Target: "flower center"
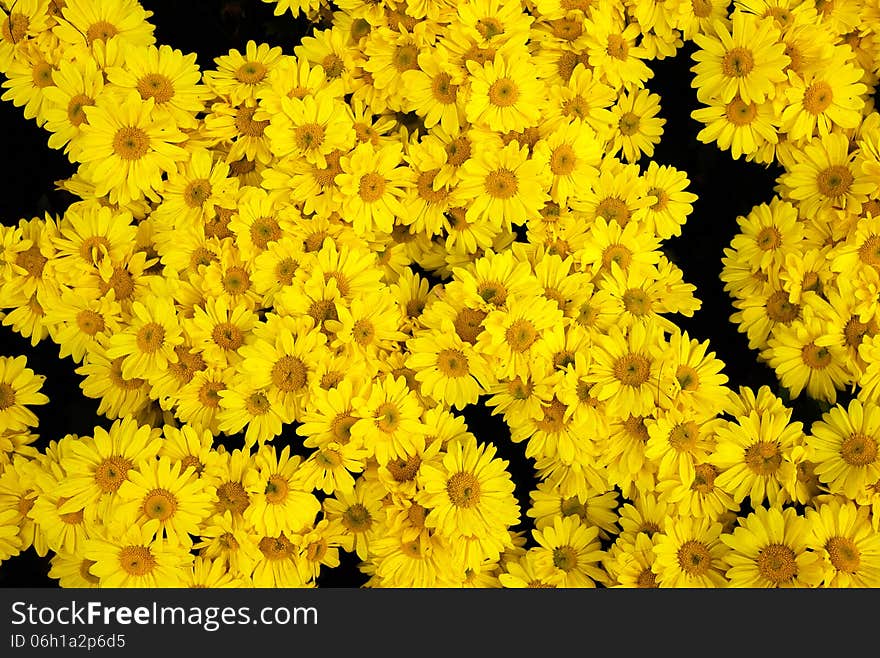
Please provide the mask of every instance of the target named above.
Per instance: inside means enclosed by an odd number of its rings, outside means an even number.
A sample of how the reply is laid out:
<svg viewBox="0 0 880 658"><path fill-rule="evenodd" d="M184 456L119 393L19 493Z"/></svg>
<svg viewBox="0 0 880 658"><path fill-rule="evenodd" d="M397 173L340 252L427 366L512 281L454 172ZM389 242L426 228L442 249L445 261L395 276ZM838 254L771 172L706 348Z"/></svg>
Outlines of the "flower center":
<svg viewBox="0 0 880 658"><path fill-rule="evenodd" d="M243 136L258 138L263 136L265 127L269 125L269 120L254 120L253 117L256 112L256 107L241 106L236 113L235 124L238 133Z"/></svg>
<svg viewBox="0 0 880 658"><path fill-rule="evenodd" d="M832 357L827 347L819 347L812 341L802 347L801 352L801 358L804 364L810 368L816 370L821 370L826 368L832 363Z"/></svg>
<svg viewBox="0 0 880 658"><path fill-rule="evenodd" d="M635 387L640 386L648 381L650 377L651 360L642 354L630 353L616 359L613 368L614 377L624 385Z"/></svg>
<svg viewBox="0 0 880 658"><path fill-rule="evenodd" d="M171 100L174 96L174 89L172 81L164 75L157 73L150 73L140 78L137 83L137 90L144 101L152 97L157 104L165 103Z"/></svg>
<svg viewBox="0 0 880 658"><path fill-rule="evenodd" d="M111 493L117 491L121 485L126 480L127 472L134 467L132 461L120 456L112 456L103 460L97 467L94 474L95 481L99 489L104 493Z"/></svg>
<svg viewBox="0 0 880 658"><path fill-rule="evenodd" d="M825 548L829 555L829 559L832 564L838 571L846 573L854 573L859 569L860 563L860 552L857 546L850 538L838 536L829 539L825 544Z"/></svg>
<svg viewBox="0 0 880 658"><path fill-rule="evenodd" d="M628 222L631 216L631 212L625 201L615 196L610 196L605 198L597 204L595 212L596 216L602 216L607 222L615 221L621 226L625 226Z"/></svg>
<svg viewBox="0 0 880 658"><path fill-rule="evenodd" d="M623 294L622 299L624 307L629 313L638 316L644 316L650 314L652 309L652 301L645 291L639 288L630 288Z"/></svg>
<svg viewBox="0 0 880 658"><path fill-rule="evenodd" d="M538 332L531 321L526 319L518 319L512 323L510 327L506 330L505 336L509 346L512 351L521 353L527 351L538 338Z"/></svg>
<svg viewBox="0 0 880 658"><path fill-rule="evenodd" d="M142 510L145 516L151 519L157 519L160 521L165 521L173 515L177 508L177 498L169 491L162 488L157 488L148 492L143 501Z"/></svg>
<svg viewBox="0 0 880 658"><path fill-rule="evenodd" d="M388 463L387 467L395 481L400 483L411 481L415 478L421 464L421 457L418 455L408 455L406 460L400 459L393 460Z"/></svg>
<svg viewBox="0 0 880 658"><path fill-rule="evenodd" d="M577 158L573 148L567 144L562 144L554 149L550 158L550 168L553 174L560 176L565 176L571 174L575 169L577 162Z"/></svg>
<svg viewBox="0 0 880 658"><path fill-rule="evenodd" d="M3 22L2 29L2 36L3 40L10 42L14 44L20 42L26 37L29 26L29 17L25 14L18 12L10 12L7 19Z"/></svg>
<svg viewBox="0 0 880 658"><path fill-rule="evenodd" d="M347 508L342 515L342 523L348 530L354 533L360 533L368 531L372 526L373 520L367 508L362 503L355 503Z"/></svg>
<svg viewBox="0 0 880 658"><path fill-rule="evenodd" d="M627 59L629 50L629 43L619 34L612 34L607 37L606 52L610 57L623 61Z"/></svg>
<svg viewBox="0 0 880 658"><path fill-rule="evenodd" d="M260 62L248 61L238 67L235 73L236 80L242 84L253 85L257 84L263 81L267 73L267 69L265 65Z"/></svg>
<svg viewBox="0 0 880 658"><path fill-rule="evenodd" d="M699 376L697 372L693 367L683 364L678 367L676 371L676 378L682 390L694 391L699 389Z"/></svg>
<svg viewBox="0 0 880 658"><path fill-rule="evenodd" d="M826 110L831 104L833 100L833 92L831 87L827 82L821 81L817 81L808 87L805 91L802 103L805 110L811 114L817 115Z"/></svg>
<svg viewBox="0 0 880 658"><path fill-rule="evenodd" d="M250 278L247 272L243 267L233 266L228 269L225 273L222 281L222 285L225 292L231 295L236 295L245 293L250 288Z"/></svg>
<svg viewBox="0 0 880 658"><path fill-rule="evenodd" d="M219 392L225 389L225 384L222 382L206 381L199 390L198 397L199 402L206 408L219 408L220 397Z"/></svg>
<svg viewBox="0 0 880 658"><path fill-rule="evenodd" d="M840 450L841 456L845 462L853 466L866 466L872 464L876 461L878 453L877 441L873 437L860 433L854 433L843 441Z"/></svg>
<svg viewBox="0 0 880 658"><path fill-rule="evenodd" d="M800 306L789 301L788 293L784 291L777 291L768 298L766 308L767 315L772 321L782 323L787 325L794 321L799 316L800 310Z"/></svg>
<svg viewBox="0 0 880 658"><path fill-rule="evenodd" d="M282 533L277 537L263 537L258 544L259 549L267 560L272 561L279 561L287 559L293 555L295 548L291 542Z"/></svg>
<svg viewBox="0 0 880 658"><path fill-rule="evenodd" d="M449 498L453 505L463 508L470 508L476 506L480 500L481 491L480 484L475 475L469 472L459 472L452 475L447 482L446 489Z"/></svg>
<svg viewBox="0 0 880 658"><path fill-rule="evenodd" d="M682 452L692 451L696 446L699 435L699 428L695 421L687 421L675 425L670 432L668 438L668 442L671 447L677 451Z"/></svg>
<svg viewBox="0 0 880 658"><path fill-rule="evenodd" d="M73 126L77 127L86 121L87 117L83 108L86 106L92 106L95 104L94 99L84 94L78 94L71 97L68 103L67 112L68 120Z"/></svg>
<svg viewBox="0 0 880 658"><path fill-rule="evenodd" d="M518 183L517 178L514 172L506 168L500 168L486 175L484 182L484 186L486 191L491 197L502 200L511 198L517 193L518 187Z"/></svg>
<svg viewBox="0 0 880 658"><path fill-rule="evenodd" d="M849 191L854 180L854 178L848 167L841 165L833 165L819 172L816 179L818 189L821 194L827 197L832 198L838 197L844 195Z"/></svg>
<svg viewBox="0 0 880 658"><path fill-rule="evenodd" d="M456 103L457 97L458 85L451 83L451 77L448 73L442 72L433 78L432 83L432 91L434 99L440 103L446 105L450 105Z"/></svg>
<svg viewBox="0 0 880 658"><path fill-rule="evenodd" d="M265 487L265 497L267 502L274 505L283 504L287 498L290 488L286 479L282 476L278 474L274 474L269 477Z"/></svg>
<svg viewBox="0 0 880 658"><path fill-rule="evenodd" d="M419 173L416 184L418 193L420 197L429 203L441 203L447 199L449 195L449 190L445 186L435 190L433 183L439 170L438 168Z"/></svg>
<svg viewBox="0 0 880 658"><path fill-rule="evenodd" d="M215 503L215 508L220 515L227 511L231 512L234 516L242 514L249 504L249 496L240 482L234 481L227 481L217 487L216 491L217 499Z"/></svg>
<svg viewBox="0 0 880 658"><path fill-rule="evenodd" d="M223 322L217 324L212 331L212 341L222 349L230 351L236 351L244 342L244 335L240 329L232 323L228 322Z"/></svg>
<svg viewBox="0 0 880 658"><path fill-rule="evenodd" d="M149 548L144 546L127 546L122 548L119 554L119 562L124 571L133 576L144 576L152 572L156 565L156 561Z"/></svg>
<svg viewBox="0 0 880 658"><path fill-rule="evenodd" d="M255 391L248 396L245 401L245 408L250 415L255 417L264 415L269 412L271 405L267 397L262 391Z"/></svg>
<svg viewBox="0 0 880 658"><path fill-rule="evenodd" d="M271 377L273 384L280 390L286 392L291 392L300 390L305 386L307 379L307 369L303 361L297 357L293 356L284 356L278 360L272 368Z"/></svg>
<svg viewBox="0 0 880 658"><path fill-rule="evenodd" d="M141 352L147 354L154 353L162 347L165 336L165 329L159 324L155 322L151 322L146 324L138 330L136 337L136 343Z"/></svg>
<svg viewBox="0 0 880 658"><path fill-rule="evenodd" d="M336 53L330 53L323 58L321 64L328 79L335 79L340 77L346 68L343 61Z"/></svg>
<svg viewBox="0 0 880 658"><path fill-rule="evenodd" d="M754 67L754 59L751 51L742 47L734 47L726 53L722 60L721 66L723 74L728 77L743 78L750 74Z"/></svg>
<svg viewBox="0 0 880 658"><path fill-rule="evenodd" d="M714 490L714 481L718 474L718 469L710 464L705 463L696 465L694 479L690 486L691 490L702 494L711 494Z"/></svg>
<svg viewBox="0 0 880 658"><path fill-rule="evenodd" d="M117 130L113 140L113 150L121 159L129 161L139 160L148 152L150 144L150 139L146 132L136 127L126 126Z"/></svg>
<svg viewBox="0 0 880 658"><path fill-rule="evenodd" d="M621 115L618 123L618 127L622 135L629 137L633 136L638 132L640 124L640 117L631 111L628 111Z"/></svg>
<svg viewBox="0 0 880 658"><path fill-rule="evenodd" d="M707 547L704 543L694 540L690 540L681 545L677 553L678 563L682 571L692 576L698 576L703 575L709 571L711 566L711 554Z"/></svg>
<svg viewBox="0 0 880 658"><path fill-rule="evenodd" d="M459 350L451 349L444 349L438 354L437 361L437 367L446 377L455 378L467 377L469 373L468 366L468 360L465 354Z"/></svg>
<svg viewBox="0 0 880 658"><path fill-rule="evenodd" d="M375 412L375 425L382 431L388 433L393 433L399 427L401 420L401 415L397 406L389 401L380 405Z"/></svg>
<svg viewBox="0 0 880 658"><path fill-rule="evenodd" d="M782 544L770 544L759 551L757 558L757 565L759 573L765 578L775 584L787 583L797 575L796 555L790 547Z"/></svg>
<svg viewBox="0 0 880 658"><path fill-rule="evenodd" d="M519 97L519 91L515 82L511 79L502 77L498 79L489 87L488 94L489 103L498 107L508 107L516 103Z"/></svg>
<svg viewBox="0 0 880 658"><path fill-rule="evenodd" d="M92 310L84 309L79 312L76 317L77 326L83 333L89 336L93 336L105 330L105 323L103 317L98 313Z"/></svg>
<svg viewBox="0 0 880 658"><path fill-rule="evenodd" d="M387 181L384 177L379 174L374 172L370 172L362 176L359 183L359 194L362 200L368 203L374 202L380 199L384 193Z"/></svg>
<svg viewBox="0 0 880 658"><path fill-rule="evenodd" d="M483 331L483 322L487 315L487 312L477 309L464 308L458 312L454 321L454 327L458 336L461 340L470 344L475 344L478 337Z"/></svg>
<svg viewBox="0 0 880 658"><path fill-rule="evenodd" d="M778 445L775 441L759 441L750 446L745 450L744 459L747 466L758 476L771 476L775 474L781 465L783 458Z"/></svg>
<svg viewBox="0 0 880 658"><path fill-rule="evenodd" d="M616 263L621 269L626 270L631 262L632 258L632 252L626 246L619 244L608 245L603 251L602 258L603 269L610 270L612 263Z"/></svg>
<svg viewBox="0 0 880 658"><path fill-rule="evenodd" d="M739 96L735 96L727 105L725 111L728 122L738 127L751 124L757 116L757 105L754 103L745 103Z"/></svg>
<svg viewBox="0 0 880 658"><path fill-rule="evenodd" d="M113 24L103 20L100 20L90 25L86 32L87 43L91 46L95 40L106 41L118 34L118 28Z"/></svg>
<svg viewBox="0 0 880 658"><path fill-rule="evenodd" d="M698 18L707 18L711 15L713 7L712 0L691 0L691 3L694 15Z"/></svg>
<svg viewBox="0 0 880 658"><path fill-rule="evenodd" d="M766 251L777 249L782 243L781 233L777 228L772 226L762 228L755 237L755 241L759 249Z"/></svg>

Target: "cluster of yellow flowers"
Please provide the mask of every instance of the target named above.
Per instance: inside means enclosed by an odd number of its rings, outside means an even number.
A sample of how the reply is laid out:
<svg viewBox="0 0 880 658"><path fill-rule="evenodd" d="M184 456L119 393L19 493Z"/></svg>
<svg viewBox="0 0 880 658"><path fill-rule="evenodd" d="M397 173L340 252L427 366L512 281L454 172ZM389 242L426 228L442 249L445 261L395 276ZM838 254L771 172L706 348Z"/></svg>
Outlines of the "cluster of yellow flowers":
<svg viewBox="0 0 880 658"><path fill-rule="evenodd" d="M48 338L75 362L84 395L97 400L110 425L33 448L42 380L21 357L0 357L0 561L33 546L62 586L307 587L353 552L369 587L880 586L880 417L877 312L880 174L880 120L865 100L880 68L880 2L771 0L529 0L277 2L276 13L333 16L292 50L249 42L201 72L193 56L155 43L150 13L134 0L0 0L0 65L5 93L78 167L61 185L79 199L63 213L0 228L0 304L4 323L36 344ZM833 402L839 385L863 385L859 399L832 409L807 431L769 388L733 390L709 346L681 332L669 315L691 316L701 305L679 268L662 254L662 241L679 234L696 201L685 172L650 161L663 130L658 96L647 90L651 59L673 56L686 40L694 40L701 138L761 163L783 162L778 199L751 212L723 265L751 343L779 370L783 385ZM536 469L535 487L521 511L512 477L494 442L470 432L461 411L481 403L502 417ZM220 439L237 436L244 447L227 449Z"/></svg>

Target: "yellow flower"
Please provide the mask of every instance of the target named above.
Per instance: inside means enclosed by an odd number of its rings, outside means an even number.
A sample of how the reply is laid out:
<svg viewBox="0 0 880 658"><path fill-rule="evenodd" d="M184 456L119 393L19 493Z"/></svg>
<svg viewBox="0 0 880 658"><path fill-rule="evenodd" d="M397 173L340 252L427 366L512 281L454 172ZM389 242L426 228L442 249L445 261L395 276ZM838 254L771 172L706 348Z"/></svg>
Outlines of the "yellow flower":
<svg viewBox="0 0 880 658"><path fill-rule="evenodd" d="M729 103L738 95L744 104L761 103L774 95L776 84L786 80L784 68L791 60L785 53L785 46L780 40L780 33L772 18L760 18L752 14L734 11L732 15L732 25L730 31L723 22L717 21L713 24L714 34L696 34L693 41L701 48L694 53L693 59L697 62L691 70L696 74L691 84L697 91L698 98L703 104L716 97L723 103Z"/></svg>
<svg viewBox="0 0 880 658"><path fill-rule="evenodd" d="M82 108L88 120L81 125L81 134L77 145L76 158L83 163L81 174L95 184L96 196L108 195L111 202L123 205L144 197L157 202L163 185L163 175L177 170L177 162L186 159L186 152L177 144L186 138L169 117L161 117L153 115L154 99L142 100L137 92L132 91L121 101L115 96L104 94L98 98L95 105Z"/></svg>
<svg viewBox="0 0 880 658"><path fill-rule="evenodd" d="M51 133L47 144L52 148L64 150L72 160L76 161L81 126L88 121L83 108L94 105L104 87L104 79L93 57L84 57L79 59L62 61L53 75L53 86L44 88L46 125L43 127Z"/></svg>
<svg viewBox="0 0 880 658"><path fill-rule="evenodd" d="M356 421L350 428L351 438L361 442L367 447L381 465L387 465L390 460L396 457L404 457L412 449L425 443L424 426L421 420L422 407L415 392L410 390L404 377L388 374L372 381L353 403Z"/></svg>
<svg viewBox="0 0 880 658"><path fill-rule="evenodd" d="M244 510L244 520L252 524L258 534L275 537L282 533L288 535L314 523L321 506L313 494L305 488L300 469L301 457L290 454L290 445L278 451L273 445L262 445L254 456L254 469L247 471L243 483L251 504Z"/></svg>
<svg viewBox="0 0 880 658"><path fill-rule="evenodd" d="M607 581L609 577L601 565L605 555L598 538L599 528L582 522L578 516L558 516L553 519L553 523L532 531L532 535L538 546L529 550L535 553L535 573L542 580L561 588L592 588Z"/></svg>
<svg viewBox="0 0 880 658"><path fill-rule="evenodd" d="M212 490L190 470L166 457L142 462L136 468L128 473L127 478L118 489L118 501L114 506L114 518L125 519L132 524L146 526L155 520L159 523L153 528L157 538L164 538L171 544L192 545L192 536L198 535L201 524L210 514L214 495Z"/></svg>
<svg viewBox="0 0 880 658"><path fill-rule="evenodd" d="M283 56L281 47L272 47L264 43L258 44L250 39L246 44L244 54L236 49L230 49L228 54L215 58L216 69L203 71L204 82L215 94L233 105L238 105L248 101L255 101L260 93L268 87L268 72L276 66Z"/></svg>
<svg viewBox="0 0 880 658"><path fill-rule="evenodd" d="M707 99L708 107L698 108L691 113L692 118L706 125L698 132L697 139L706 144L714 141L720 149L729 151L734 160L744 156L768 164L772 159L774 146L779 142L778 122L772 102L768 101L760 103L753 101L747 103L738 94L725 103L717 99Z"/></svg>
<svg viewBox="0 0 880 658"><path fill-rule="evenodd" d="M657 537L654 550L656 556L654 566L659 587L668 588L696 588L729 587L725 574L727 566L724 559L729 550L721 540L722 524L710 519L696 519L684 516L671 518L664 532Z"/></svg>
<svg viewBox="0 0 880 658"><path fill-rule="evenodd" d="M611 155L622 154L624 160L629 163L636 163L644 156L653 156L655 146L660 140L666 120L656 116L660 112L659 95L650 93L646 90L627 86L623 90L617 102L612 109L615 119L613 136L610 145L606 152Z"/></svg>
<svg viewBox="0 0 880 658"><path fill-rule="evenodd" d="M815 473L831 494L841 494L852 500L863 492L866 486L872 485L880 479L880 461L878 457L878 436L880 428L880 413L876 404L855 399L850 401L846 408L842 405L834 406L812 425L806 439L807 446L813 450L812 457L815 464Z"/></svg>
<svg viewBox="0 0 880 658"><path fill-rule="evenodd" d="M589 187L598 175L597 167L601 158L601 147L596 135L586 128L573 123L562 125L541 139L534 147L532 157L538 161L542 161L552 176L549 191L551 199L562 206L579 190Z"/></svg>
<svg viewBox="0 0 880 658"><path fill-rule="evenodd" d="M52 28L55 35L64 43L75 45L82 43L84 34L87 45L94 49L98 43L110 41L117 38L122 42L141 47L152 45L155 41L153 24L147 20L153 16L153 12L143 8L137 0L68 0L61 9L61 15L64 20L58 20Z"/></svg>
<svg viewBox="0 0 880 658"><path fill-rule="evenodd" d="M482 64L472 61L466 62L470 75L470 93L465 106L466 119L475 126L483 126L500 132L517 131L536 125L539 121L541 110L545 102L545 87L538 77L533 64L526 58L507 58L499 53L493 59Z"/></svg>
<svg viewBox="0 0 880 658"><path fill-rule="evenodd" d="M27 367L27 356L22 355L15 357L0 356L0 432L19 431L39 424L36 414L27 406L32 405L42 405L49 403L49 398L40 391L45 381L45 376L36 374L32 369Z"/></svg>
<svg viewBox="0 0 880 658"><path fill-rule="evenodd" d="M821 556L824 568L821 586L828 588L873 588L880 585L880 535L872 527L869 508L858 506L849 500L831 496L806 509L806 517L810 527L807 546Z"/></svg>
<svg viewBox="0 0 880 658"><path fill-rule="evenodd" d="M86 542L85 557L95 562L89 568L89 573L99 578L99 587L116 588L122 587L145 588L172 588L181 586L185 573L194 558L182 544L171 544L154 537L156 521L143 525L132 525L101 538L90 539Z"/></svg>
<svg viewBox="0 0 880 658"><path fill-rule="evenodd" d="M363 143L354 148L349 155L344 155L340 161L342 172L334 178L343 196L343 216L347 222L351 223L358 235L368 239L375 234L390 234L398 217L405 216L405 209L401 202L412 182L409 169L403 165L402 150L399 143L391 143L376 150L371 143Z"/></svg>

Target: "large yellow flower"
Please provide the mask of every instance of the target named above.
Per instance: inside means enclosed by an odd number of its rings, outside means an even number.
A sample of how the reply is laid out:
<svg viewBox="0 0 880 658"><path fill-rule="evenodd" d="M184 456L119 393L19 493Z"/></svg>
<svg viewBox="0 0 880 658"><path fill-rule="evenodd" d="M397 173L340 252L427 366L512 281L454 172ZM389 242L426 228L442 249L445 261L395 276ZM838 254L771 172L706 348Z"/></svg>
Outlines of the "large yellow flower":
<svg viewBox="0 0 880 658"><path fill-rule="evenodd" d="M35 374L33 370L27 367L27 357L22 355L17 357L0 357L0 432L24 430L28 427L36 426L38 422L37 415L27 406L47 404L50 399L40 391L45 380L45 376Z"/></svg>
<svg viewBox="0 0 880 658"><path fill-rule="evenodd" d="M132 91L121 101L115 96L103 94L93 106L84 106L87 122L82 123L80 137L77 143L76 157L82 163L81 172L84 177L95 184L95 195L100 196L108 195L111 202L123 205L145 197L158 202L163 185L163 175L177 170L177 162L186 159L186 152L176 144L187 139L168 115L160 117L153 113L154 99L142 100L139 94Z"/></svg>
<svg viewBox="0 0 880 658"><path fill-rule="evenodd" d="M467 66L470 73L470 92L465 108L467 120L472 124L501 132L520 131L538 124L545 101L546 90L529 58L511 58L498 54L493 59L482 64L469 60Z"/></svg>

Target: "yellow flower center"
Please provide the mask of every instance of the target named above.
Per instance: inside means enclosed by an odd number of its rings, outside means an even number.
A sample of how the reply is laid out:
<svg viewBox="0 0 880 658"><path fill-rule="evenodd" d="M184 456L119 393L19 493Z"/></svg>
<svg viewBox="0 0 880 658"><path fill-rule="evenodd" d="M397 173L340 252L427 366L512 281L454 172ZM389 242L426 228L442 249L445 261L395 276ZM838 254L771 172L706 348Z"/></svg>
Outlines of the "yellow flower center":
<svg viewBox="0 0 880 658"><path fill-rule="evenodd" d="M374 172L370 172L361 176L358 191L360 198L367 203L372 203L382 198L387 182L385 178L379 174Z"/></svg>
<svg viewBox="0 0 880 658"><path fill-rule="evenodd" d="M120 456L112 456L103 460L97 467L94 474L94 479L99 489L104 493L109 493L117 491L121 485L126 479L128 471L133 468L133 464L131 460Z"/></svg>
<svg viewBox="0 0 880 658"><path fill-rule="evenodd" d="M857 432L852 434L843 441L841 445L840 452L841 456L846 463L852 466L866 466L872 464L876 461L878 453L877 439L862 433Z"/></svg>
<svg viewBox="0 0 880 658"><path fill-rule="evenodd" d="M458 85L451 83L451 77L448 73L442 72L433 77L431 88L434 99L444 105L451 105L457 102L457 97Z"/></svg>
<svg viewBox="0 0 880 658"><path fill-rule="evenodd" d="M220 515L228 511L235 516L242 514L249 504L249 496L241 483L237 481L227 481L218 486L216 490L217 500L215 503L215 508Z"/></svg>
<svg viewBox="0 0 880 658"><path fill-rule="evenodd" d="M728 77L742 78L748 76L754 68L754 58L751 51L742 47L734 47L726 53L721 62L722 73Z"/></svg>
<svg viewBox="0 0 880 658"><path fill-rule="evenodd" d="M437 359L437 366L441 373L447 377L452 378L458 378L469 376L468 364L468 360L465 354L459 350L451 349L444 349L439 352Z"/></svg>
<svg viewBox="0 0 880 658"><path fill-rule="evenodd" d="M237 326L229 322L223 322L217 324L212 331L212 341L223 350L234 351L238 349L244 342L244 334Z"/></svg>
<svg viewBox="0 0 880 658"><path fill-rule="evenodd" d="M615 196L610 196L603 199L597 204L595 212L597 217L601 216L608 222L616 222L621 226L625 226L628 222L631 216L631 212L625 201Z"/></svg>
<svg viewBox="0 0 880 658"><path fill-rule="evenodd" d="M166 103L172 99L175 93L173 83L167 76L157 73L150 73L140 78L137 82L136 88L143 100L153 97L157 104Z"/></svg>
<svg viewBox="0 0 880 658"><path fill-rule="evenodd" d="M630 353L616 359L614 363L613 370L614 377L624 385L634 387L639 387L648 381L650 377L651 360L642 354Z"/></svg>
<svg viewBox="0 0 880 658"><path fill-rule="evenodd" d="M95 104L94 99L84 94L76 94L68 101L67 112L68 120L73 126L77 127L84 123L87 119L86 114L83 108L87 106L92 106Z"/></svg>
<svg viewBox="0 0 880 658"><path fill-rule="evenodd" d="M7 18L3 22L0 32L4 41L10 42L14 44L23 40L27 35L30 21L28 15L15 11L9 13Z"/></svg>
<svg viewBox="0 0 880 658"><path fill-rule="evenodd" d="M260 391L255 391L245 398L245 410L253 417L265 415L270 411L271 405L268 399L264 393Z"/></svg>
<svg viewBox="0 0 880 658"><path fill-rule="evenodd" d="M783 544L771 544L759 550L757 558L757 565L760 575L776 585L790 582L797 574L796 555L791 548Z"/></svg>
<svg viewBox="0 0 880 658"><path fill-rule="evenodd" d="M195 208L201 208L204 203L210 198L212 191L211 182L207 179L196 179L189 182L185 188L183 194L184 201L188 207Z"/></svg>
<svg viewBox="0 0 880 658"><path fill-rule="evenodd" d="M395 481L400 483L412 481L416 476L422 461L420 455L408 455L406 459L398 459L390 461L387 466L388 469Z"/></svg>
<svg viewBox="0 0 880 658"><path fill-rule="evenodd" d="M574 171L577 164L577 157L574 150L570 144L561 144L553 150L550 159L550 168L553 174L559 176L566 176L570 174Z"/></svg>
<svg viewBox="0 0 880 658"><path fill-rule="evenodd" d="M466 135L462 135L448 142L445 148L447 156L447 163L454 167L459 167L470 158L471 152L471 141Z"/></svg>
<svg viewBox="0 0 880 658"><path fill-rule="evenodd" d="M854 180L854 178L848 167L841 165L832 165L820 172L817 176L816 181L819 192L824 196L830 198L836 198L844 195L849 191Z"/></svg>
<svg viewBox="0 0 880 658"><path fill-rule="evenodd" d="M739 96L735 96L726 106L725 113L728 122L738 127L749 125L754 121L757 115L757 106L754 102L746 104Z"/></svg>
<svg viewBox="0 0 880 658"><path fill-rule="evenodd" d="M830 106L833 101L833 92L831 86L827 83L823 81L818 81L806 88L802 103L805 110L811 114L817 115L824 111Z"/></svg>
<svg viewBox="0 0 880 658"><path fill-rule="evenodd" d="M627 59L629 51L629 44L623 37L621 34L612 34L608 36L606 46L606 53L612 58L617 59L622 61Z"/></svg>
<svg viewBox="0 0 880 658"><path fill-rule="evenodd" d="M772 321L785 324L789 324L799 316L800 312L800 306L789 301L788 293L784 291L777 291L770 296L767 301L766 310L767 315Z"/></svg>
<svg viewBox="0 0 880 658"><path fill-rule="evenodd" d="M853 574L860 568L860 559L861 553L853 540L847 537L837 536L829 539L825 544L825 548L829 555L829 559L834 568L840 572Z"/></svg>
<svg viewBox="0 0 880 658"><path fill-rule="evenodd" d="M165 521L173 515L177 508L177 500L173 493L163 488L158 488L149 491L143 500L142 510L145 516L151 519L157 519L161 521Z"/></svg>
<svg viewBox="0 0 880 658"><path fill-rule="evenodd" d="M487 174L484 180L484 186L487 194L496 199L508 199L516 195L518 188L518 181L515 173L507 168L500 168Z"/></svg>
<svg viewBox="0 0 880 658"><path fill-rule="evenodd" d="M711 554L708 548L704 543L694 540L689 540L684 542L677 552L678 564L682 571L691 576L700 576L705 574L711 569Z"/></svg>
<svg viewBox="0 0 880 658"><path fill-rule="evenodd" d="M269 120L254 120L253 118L257 108L246 106L241 106L237 111L235 121L235 125L238 132L242 136L258 138L263 136L265 127L269 125Z"/></svg>
<svg viewBox="0 0 880 658"><path fill-rule="evenodd" d="M372 527L373 521L368 509L361 503L355 503L347 508L342 515L342 524L350 531L354 533L361 533L366 532Z"/></svg>
<svg viewBox="0 0 880 658"><path fill-rule="evenodd" d="M299 149L303 151L307 151L311 149L319 149L324 140L325 134L324 127L316 123L310 123L297 126L294 131L294 142Z"/></svg>
<svg viewBox="0 0 880 658"><path fill-rule="evenodd" d="M273 385L283 392L292 392L301 390L305 386L307 379L307 368L304 362L299 358L295 356L283 356L274 365L271 372L271 378Z"/></svg>
<svg viewBox="0 0 880 658"><path fill-rule="evenodd" d="M519 90L515 82L511 79L502 77L493 82L488 91L488 97L489 103L497 107L509 107L516 103L519 97Z"/></svg>
<svg viewBox="0 0 880 658"><path fill-rule="evenodd" d="M146 354L154 353L162 347L165 337L165 328L161 325L155 322L149 322L139 329L136 335L136 343L140 351Z"/></svg>
<svg viewBox="0 0 880 658"><path fill-rule="evenodd" d="M98 313L91 310L85 309L78 312L76 318L77 325L80 331L89 336L93 336L105 330L105 323L103 317Z"/></svg>
<svg viewBox="0 0 880 658"><path fill-rule="evenodd" d="M511 351L521 353L527 351L538 338L538 332L531 321L527 319L522 318L514 321L505 332L505 337Z"/></svg>
<svg viewBox="0 0 880 658"><path fill-rule="evenodd" d="M119 554L119 562L124 571L133 576L144 576L152 572L156 565L156 560L149 548L144 546L127 546L122 548Z"/></svg>
<svg viewBox="0 0 880 658"><path fill-rule="evenodd" d="M227 269L222 280L222 285L225 292L231 295L239 295L245 293L250 287L250 278L247 272L243 267L234 266Z"/></svg>
<svg viewBox="0 0 880 658"><path fill-rule="evenodd" d="M237 81L243 84L250 85L256 85L263 81L267 73L267 67L260 62L254 61L247 61L237 68L234 75Z"/></svg>
<svg viewBox="0 0 880 658"><path fill-rule="evenodd" d="M286 479L279 474L273 474L268 478L264 492L267 503L275 505L284 503L287 499L290 488Z"/></svg>
<svg viewBox="0 0 880 658"><path fill-rule="evenodd" d="M711 494L714 490L714 483L719 471L717 468L710 464L704 463L695 466L694 480L691 484L691 490L702 494Z"/></svg>
<svg viewBox="0 0 880 658"><path fill-rule="evenodd" d="M822 370L828 367L832 361L832 357L827 347L817 345L812 341L802 347L801 352L801 358L804 364L810 368L816 370Z"/></svg>
<svg viewBox="0 0 880 658"><path fill-rule="evenodd" d="M640 125L640 117L633 112L629 111L622 114L618 123L618 127L622 135L629 137L633 136L638 132Z"/></svg>
<svg viewBox="0 0 880 658"><path fill-rule="evenodd" d="M396 431L400 425L401 421L401 413L397 406L391 402L387 402L380 405L377 409L374 415L375 419L375 424L378 429L386 433L392 433Z"/></svg>
<svg viewBox="0 0 880 658"><path fill-rule="evenodd" d="M759 249L765 251L774 250L780 247L782 243L782 237L780 231L775 227L771 226L762 228L755 237L755 241Z"/></svg>
<svg viewBox="0 0 880 658"><path fill-rule="evenodd" d="M759 476L773 476L781 466L783 458L778 445L775 441L759 441L750 446L745 450L744 457L745 462L752 472Z"/></svg>
<svg viewBox="0 0 880 658"><path fill-rule="evenodd" d="M136 127L126 126L117 130L113 140L113 151L119 158L129 161L139 160L148 152L150 144L150 139L145 131Z"/></svg>
<svg viewBox="0 0 880 658"><path fill-rule="evenodd" d="M119 33L118 28L113 24L103 20L99 20L89 26L86 32L87 43L91 46L96 40L105 41L105 42Z"/></svg>
<svg viewBox="0 0 880 658"><path fill-rule="evenodd" d="M470 508L475 506L480 502L481 490L480 483L474 474L462 471L454 474L448 479L446 487L447 494L453 505L463 508Z"/></svg>
<svg viewBox="0 0 880 658"><path fill-rule="evenodd" d="M293 544L282 534L277 537L263 537L258 544L259 549L267 560L272 561L281 561L289 558L293 555L295 548Z"/></svg>

